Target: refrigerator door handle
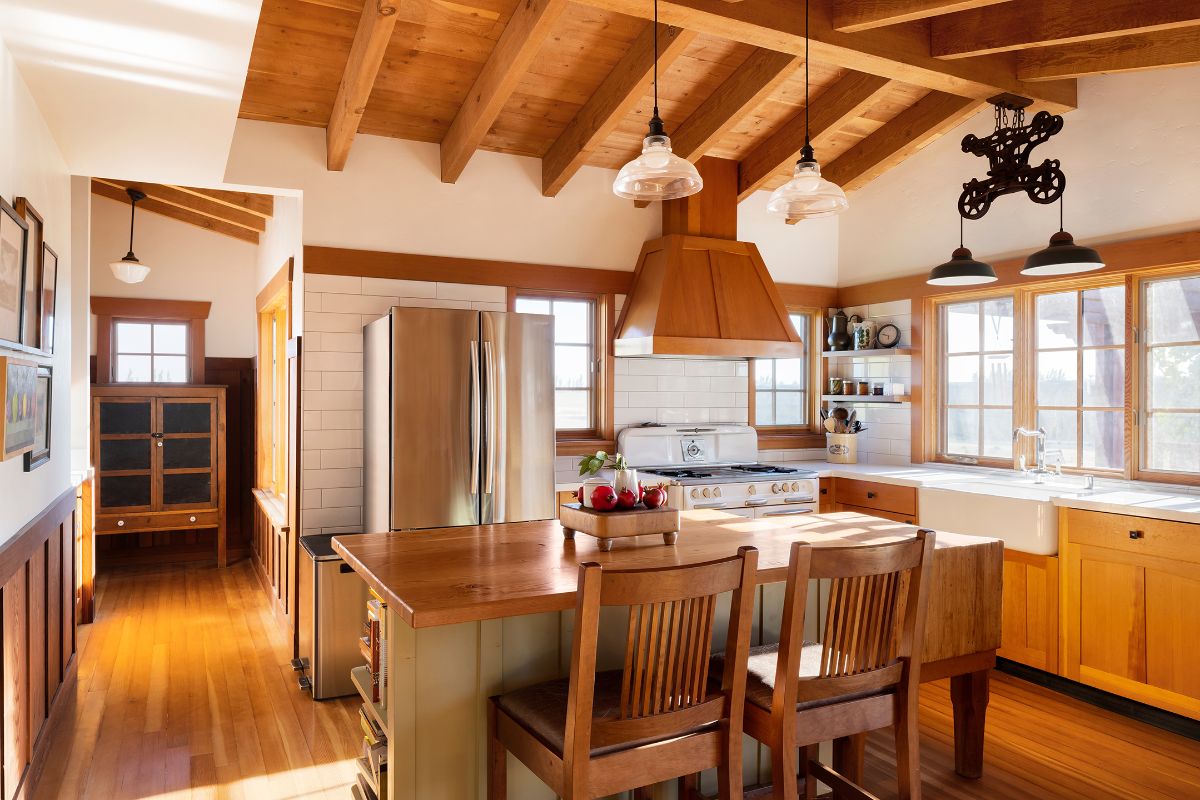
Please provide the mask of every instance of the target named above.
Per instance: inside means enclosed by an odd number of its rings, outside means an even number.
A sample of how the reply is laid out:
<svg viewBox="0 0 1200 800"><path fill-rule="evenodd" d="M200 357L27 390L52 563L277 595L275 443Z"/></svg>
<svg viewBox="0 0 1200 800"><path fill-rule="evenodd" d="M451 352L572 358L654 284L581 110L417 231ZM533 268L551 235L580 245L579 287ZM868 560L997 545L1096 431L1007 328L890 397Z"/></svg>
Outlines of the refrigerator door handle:
<svg viewBox="0 0 1200 800"><path fill-rule="evenodd" d="M470 374L471 378L470 399L470 418L471 432L470 447L471 469L470 476L471 494L478 494L480 483L480 449L482 424L481 413L479 353L478 341L470 341Z"/></svg>
<svg viewBox="0 0 1200 800"><path fill-rule="evenodd" d="M486 410L487 428L485 435L486 441L486 459L484 475L484 494L492 494L494 490L494 481L497 440L497 431L496 420L499 398L499 392L495 372L495 363L494 342L484 340L484 365L487 397L487 406Z"/></svg>

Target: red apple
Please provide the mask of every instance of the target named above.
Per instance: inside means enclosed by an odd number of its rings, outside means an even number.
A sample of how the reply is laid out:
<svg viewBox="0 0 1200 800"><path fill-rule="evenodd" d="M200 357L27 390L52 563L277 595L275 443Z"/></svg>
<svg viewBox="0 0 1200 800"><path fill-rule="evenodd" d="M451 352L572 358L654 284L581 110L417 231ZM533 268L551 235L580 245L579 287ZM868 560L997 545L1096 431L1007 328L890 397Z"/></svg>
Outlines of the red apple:
<svg viewBox="0 0 1200 800"><path fill-rule="evenodd" d="M665 491L660 487L653 487L645 491L643 502L647 508L654 509L665 505L667 501L667 496Z"/></svg>
<svg viewBox="0 0 1200 800"><path fill-rule="evenodd" d="M575 494L577 501L582 505L584 505L584 489L581 485L577 490Z"/></svg>
<svg viewBox="0 0 1200 800"><path fill-rule="evenodd" d="M595 510L602 511L609 511L616 508L618 500L617 495L612 486L603 485L595 487L592 492L591 497L592 506Z"/></svg>
<svg viewBox="0 0 1200 800"><path fill-rule="evenodd" d="M636 506L639 501L638 497L632 490L627 488L620 491L617 495L617 506L622 509L631 509Z"/></svg>
<svg viewBox="0 0 1200 800"><path fill-rule="evenodd" d="M639 481L637 485L638 489L638 500L640 503L644 496L645 492L645 487L643 483Z"/></svg>

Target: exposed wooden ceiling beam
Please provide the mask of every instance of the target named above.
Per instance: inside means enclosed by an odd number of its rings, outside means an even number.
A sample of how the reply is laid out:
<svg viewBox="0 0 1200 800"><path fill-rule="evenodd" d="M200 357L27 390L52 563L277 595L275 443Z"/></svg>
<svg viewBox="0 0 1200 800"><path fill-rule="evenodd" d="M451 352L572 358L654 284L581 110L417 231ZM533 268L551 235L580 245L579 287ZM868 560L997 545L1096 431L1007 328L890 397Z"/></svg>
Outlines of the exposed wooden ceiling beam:
<svg viewBox="0 0 1200 800"><path fill-rule="evenodd" d="M230 223L249 230L260 232L265 231L266 219L243 209L220 203L205 197L185 192L174 187L151 183L122 181L99 178L98 181L123 191L127 188L135 188L146 194L148 198L189 211L197 213Z"/></svg>
<svg viewBox="0 0 1200 800"><path fill-rule="evenodd" d="M940 93L931 93L878 130L864 139L823 169L823 176L848 191L860 188L970 117L987 103L983 101Z"/></svg>
<svg viewBox="0 0 1200 800"><path fill-rule="evenodd" d="M448 183L455 182L484 138L550 32L555 22L567 5L567 0L523 0L517 7L441 143L441 181Z"/></svg>
<svg viewBox="0 0 1200 800"><path fill-rule="evenodd" d="M652 22L645 27L629 49L551 146L542 160L543 195L555 196L644 96L650 83L654 60L654 26ZM696 33L659 24L659 64L661 70L673 62L696 37Z"/></svg>
<svg viewBox="0 0 1200 800"><path fill-rule="evenodd" d="M1023 80L1034 81L1081 77L1086 75L1134 71L1200 63L1200 28L1178 28L1167 30L1055 47L1029 49L1018 53L1018 73Z"/></svg>
<svg viewBox="0 0 1200 800"><path fill-rule="evenodd" d="M228 190L190 187L175 185L170 186L174 189L236 208L242 209L267 219L273 216L273 205L274 197L270 195Z"/></svg>
<svg viewBox="0 0 1200 800"><path fill-rule="evenodd" d="M833 9L833 25L836 30L844 32L855 32L991 5L1010 1L1006 0L838 0Z"/></svg>
<svg viewBox="0 0 1200 800"><path fill-rule="evenodd" d="M804 60L798 56L757 48L737 70L714 91L678 128L672 136L673 153L685 159L695 160L701 157L748 114L763 102L794 73Z"/></svg>
<svg viewBox="0 0 1200 800"><path fill-rule="evenodd" d="M1012 57L988 56L967 61L938 59L931 55L927 24L922 22L890 26L853 34L836 31L832 25L828 0L815 0L812 9L811 53L812 60L965 97L985 99L1001 92L1010 92L1034 99L1040 106L1059 112L1075 108L1077 98L1075 81L1050 81L1031 84L1017 80ZM803 16L794 0L757 0L732 4L717 0L659 0L659 20L683 28L784 53L803 55L806 30ZM580 0L586 4L641 18L651 17L654 9L644 0Z"/></svg>
<svg viewBox="0 0 1200 800"><path fill-rule="evenodd" d="M976 9L933 19L930 28L932 53L939 58L956 59L1028 48L1088 41L1171 28L1200 25L1200 2L1193 0L1096 0L1083 4L1075 0L1016 0L1001 7Z"/></svg>
<svg viewBox="0 0 1200 800"><path fill-rule="evenodd" d="M817 96L812 102L809 130L815 147L820 146L822 138L859 116L886 91L891 81L877 76L851 72ZM805 114L803 108L749 152L741 161L739 175L739 200L745 199L773 176L789 168L798 158L805 139Z"/></svg>
<svg viewBox="0 0 1200 800"><path fill-rule="evenodd" d="M139 209L160 215L217 233L255 244L259 242L258 232L237 225L147 197L138 203ZM129 200L125 190L99 180L92 179L92 193L110 199L127 204Z"/></svg>
<svg viewBox="0 0 1200 800"><path fill-rule="evenodd" d="M349 56L340 82L326 129L327 141L327 168L332 171L340 171L344 169L353 141L380 68L397 19L396 8L389 0L366 0L363 6Z"/></svg>

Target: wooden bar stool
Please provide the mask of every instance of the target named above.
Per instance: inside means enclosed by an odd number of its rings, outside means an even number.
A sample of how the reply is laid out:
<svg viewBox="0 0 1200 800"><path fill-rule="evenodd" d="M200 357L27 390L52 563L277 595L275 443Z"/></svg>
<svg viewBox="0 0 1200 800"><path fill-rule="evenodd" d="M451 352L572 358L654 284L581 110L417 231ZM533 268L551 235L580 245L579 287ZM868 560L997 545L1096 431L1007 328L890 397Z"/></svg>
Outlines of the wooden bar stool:
<svg viewBox="0 0 1200 800"><path fill-rule="evenodd" d="M895 733L899 797L903 800L919 800L921 793L918 748L918 686L928 581L925 571L936 545L934 531L920 530L914 540L861 547L814 547L798 541L792 545L779 644L752 648L748 666L744 731L771 748L773 797L795 800L798 796L795 756L799 748L806 800L815 799L817 778L832 787L837 798L874 798L847 776L817 761L817 743L835 739L835 752L855 759L856 736L891 725ZM831 580L821 644L803 641L804 618L810 577Z"/></svg>
<svg viewBox="0 0 1200 800"><path fill-rule="evenodd" d="M742 799L742 720L758 551L745 546L730 558L691 566L621 571L590 563L580 565L570 678L539 684L491 698L488 709L488 800L506 799L506 752L511 752L564 800L602 797L717 766L721 800ZM628 606L629 613L623 669L596 673L599 614L602 606ZM732 591L728 626L720 684L709 683L711 642L718 595Z"/></svg>

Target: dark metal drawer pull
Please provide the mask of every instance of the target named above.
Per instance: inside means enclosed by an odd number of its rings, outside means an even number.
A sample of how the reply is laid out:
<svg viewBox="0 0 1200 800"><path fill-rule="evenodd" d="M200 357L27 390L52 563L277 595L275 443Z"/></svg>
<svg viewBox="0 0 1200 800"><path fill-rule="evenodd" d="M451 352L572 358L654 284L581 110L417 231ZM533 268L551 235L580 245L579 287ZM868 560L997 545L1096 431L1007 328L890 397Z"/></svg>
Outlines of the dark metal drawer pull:
<svg viewBox="0 0 1200 800"><path fill-rule="evenodd" d="M1129 539L1136 540L1144 538L1144 532L1139 530L1130 530L1129 533Z"/></svg>
<svg viewBox="0 0 1200 800"><path fill-rule="evenodd" d="M873 499L876 497L876 493L869 490L866 494L867 499Z"/></svg>

